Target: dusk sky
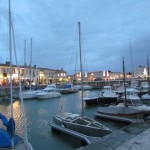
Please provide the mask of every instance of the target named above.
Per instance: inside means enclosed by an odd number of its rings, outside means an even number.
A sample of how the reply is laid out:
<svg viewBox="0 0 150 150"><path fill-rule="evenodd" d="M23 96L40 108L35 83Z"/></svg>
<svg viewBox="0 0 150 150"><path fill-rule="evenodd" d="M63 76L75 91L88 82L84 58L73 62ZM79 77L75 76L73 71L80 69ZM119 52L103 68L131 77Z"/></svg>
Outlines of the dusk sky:
<svg viewBox="0 0 150 150"><path fill-rule="evenodd" d="M122 56L125 60L126 71L132 71L132 68L136 69L139 65L146 66L146 56L150 51L150 0L38 0L34 1L28 0L11 0L12 18L15 31L16 44L18 59L20 65L24 65L24 41L27 40L26 58L26 62L29 66L30 60L30 39L33 38L32 64L34 64L38 67L43 67L53 69L60 69L62 68L68 72L68 74L73 74L79 67L79 56L78 31L78 21L81 21L81 34L83 55L84 69L89 72L95 71L110 70L115 72L122 71ZM8 40L8 0L1 0L0 5L0 63L5 63L5 61L9 61ZM133 67L131 64L131 53L132 57ZM131 51L130 48L129 38L131 42ZM15 61L13 61L14 65Z"/></svg>

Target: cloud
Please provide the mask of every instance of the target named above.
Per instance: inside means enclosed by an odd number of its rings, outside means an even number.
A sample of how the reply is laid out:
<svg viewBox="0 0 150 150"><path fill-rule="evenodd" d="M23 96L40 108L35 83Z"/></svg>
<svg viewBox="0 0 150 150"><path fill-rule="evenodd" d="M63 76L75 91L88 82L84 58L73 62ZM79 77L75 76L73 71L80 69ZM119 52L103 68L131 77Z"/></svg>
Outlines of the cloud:
<svg viewBox="0 0 150 150"><path fill-rule="evenodd" d="M33 37L33 63L40 67L46 67L54 69L58 69L63 68L72 73L74 72L76 63L76 55L79 51L78 40L78 29L77 22L80 21L81 25L82 47L85 54L88 68L89 71L107 70L118 71L122 71L122 57L125 57L126 70L131 72L131 56L129 38L131 40L132 56L134 67L135 68L139 65L145 65L146 63L145 59L150 47L149 43L150 33L149 27L150 17L150 8L149 10L150 1L146 0L106 0L78 0L74 1L56 0L36 0L35 2L28 0L17 1L17 0L11 1L12 9L12 16L15 30L15 34L18 58L20 64L23 64L23 60L24 40L27 39L27 62L29 65L30 59L30 38ZM6 60L6 51L8 54L8 1L2 0L0 6L0 24L1 28L0 33L0 49L2 52L2 61Z"/></svg>

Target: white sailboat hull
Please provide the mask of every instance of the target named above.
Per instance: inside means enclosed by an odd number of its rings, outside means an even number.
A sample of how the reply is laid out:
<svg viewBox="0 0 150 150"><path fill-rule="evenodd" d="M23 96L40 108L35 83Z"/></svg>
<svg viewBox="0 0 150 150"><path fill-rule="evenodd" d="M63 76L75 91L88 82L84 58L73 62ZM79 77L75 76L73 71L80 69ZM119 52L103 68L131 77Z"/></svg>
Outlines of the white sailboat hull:
<svg viewBox="0 0 150 150"><path fill-rule="evenodd" d="M88 90L92 89L92 86L87 85L83 85L83 90ZM81 85L76 85L75 88L77 90L81 90Z"/></svg>
<svg viewBox="0 0 150 150"><path fill-rule="evenodd" d="M110 130L106 127L101 124L90 118L84 117L82 117L77 114L70 114L76 116L74 119L74 117L72 118L67 118L69 119L61 117L61 115L55 115L53 118L53 122L56 124L68 129L70 129L77 132L84 134L88 136L98 137L102 137L112 132L110 131L112 130Z"/></svg>
<svg viewBox="0 0 150 150"><path fill-rule="evenodd" d="M36 94L40 91L28 90L27 91L23 91L22 94L23 99L33 99L37 98ZM21 99L21 93L19 93L19 99Z"/></svg>
<svg viewBox="0 0 150 150"><path fill-rule="evenodd" d="M146 112L144 113L149 113L150 111L150 106L145 105L143 104L144 105L141 105L137 106L139 105L133 106L135 105L129 105L128 107L141 111ZM114 107L118 107L123 108L125 107L124 103L119 103L119 104L114 106ZM112 106L111 105L111 107L112 107Z"/></svg>
<svg viewBox="0 0 150 150"><path fill-rule="evenodd" d="M37 98L40 99L47 99L51 98L60 97L61 95L61 94L57 92L54 92L44 93L45 92L36 94Z"/></svg>

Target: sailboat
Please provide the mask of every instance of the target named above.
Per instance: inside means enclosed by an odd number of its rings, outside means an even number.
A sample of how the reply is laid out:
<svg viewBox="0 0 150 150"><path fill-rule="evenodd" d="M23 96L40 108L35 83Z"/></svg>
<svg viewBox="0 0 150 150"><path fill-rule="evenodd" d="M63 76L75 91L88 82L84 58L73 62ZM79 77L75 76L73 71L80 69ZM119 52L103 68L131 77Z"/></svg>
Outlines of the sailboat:
<svg viewBox="0 0 150 150"><path fill-rule="evenodd" d="M26 90L21 93L19 92L19 99L21 99L21 95L22 93L23 99L32 99L37 98L36 94L41 90L37 90L31 89L31 81L32 71L31 73L32 69L31 70L32 66L32 37L31 39L31 54L30 67L30 89L28 90Z"/></svg>
<svg viewBox="0 0 150 150"><path fill-rule="evenodd" d="M124 105L111 105L108 107L99 107L95 113L93 114L97 117L102 118L106 118L114 121L125 122L131 123L136 122L143 121L143 117L144 113L142 110L138 110L130 107L128 105L127 94L125 80L125 72L124 61L124 57L123 60L123 68L124 84L124 97L125 95L123 103L120 103Z"/></svg>
<svg viewBox="0 0 150 150"><path fill-rule="evenodd" d="M9 43L10 61L10 104L10 109L11 115L10 119L7 119L1 112L0 115L0 119L2 120L3 124L6 128L7 130L0 128L0 149L5 150L10 150L8 149L17 150L33 150L32 146L31 145L28 141L27 136L27 132L25 122L25 117L24 110L23 101L21 101L23 112L24 129L25 133L24 138L23 138L16 133L15 132L15 123L14 116L13 103L12 96L13 98L12 89L12 45L11 34L13 30L13 25L11 15L11 5L10 0L9 1ZM13 33L13 38L14 36L14 31ZM14 38L13 39L15 42ZM15 43L14 46L15 48ZM21 90L21 85L20 88Z"/></svg>
<svg viewBox="0 0 150 150"><path fill-rule="evenodd" d="M125 94L120 98L122 99L119 99L124 101L122 103L118 103L115 107L123 107L127 106L134 109L142 111L144 113L144 117L146 114L146 116L150 114L150 106L143 104L142 100L140 98L137 93L138 93L138 90L137 90L133 88L128 88L125 90Z"/></svg>
<svg viewBox="0 0 150 150"><path fill-rule="evenodd" d="M148 55L147 56L147 75L148 89L148 93L143 95L141 98L144 104L145 103L150 103L150 78L149 80L150 76L149 70L150 70L149 66L149 62Z"/></svg>
<svg viewBox="0 0 150 150"><path fill-rule="evenodd" d="M111 130L103 125L96 121L91 118L87 117L84 116L84 109L83 92L83 79L82 64L82 60L81 43L81 37L80 28L80 22L78 22L79 38L79 42L80 58L80 62L81 80L81 91L82 107L82 111L81 115L79 114L68 113L68 112L61 114L57 114L53 116L53 123L60 126L65 128L68 129L75 131L79 133L81 133L88 136L99 137L105 136L106 135L112 132L111 131Z"/></svg>

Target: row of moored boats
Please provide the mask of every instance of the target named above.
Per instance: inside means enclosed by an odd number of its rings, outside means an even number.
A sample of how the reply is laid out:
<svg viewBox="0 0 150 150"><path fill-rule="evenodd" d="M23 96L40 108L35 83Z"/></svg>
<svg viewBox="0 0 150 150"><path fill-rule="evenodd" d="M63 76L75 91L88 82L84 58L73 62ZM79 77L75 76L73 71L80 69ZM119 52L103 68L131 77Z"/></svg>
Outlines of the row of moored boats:
<svg viewBox="0 0 150 150"><path fill-rule="evenodd" d="M44 89L39 90L35 90L29 89L31 90L25 90L21 92L23 93L19 93L19 97L20 99L22 94L23 98L24 99L35 99L33 98L42 99L47 99L56 97L60 97L62 95L60 94L74 93L79 91L80 89L81 91L81 85L74 85L71 83L67 83L69 84L66 84L62 87L64 88L57 88L57 85L55 84L51 84L47 85ZM88 90L92 89L92 86L88 85L83 85L83 90Z"/></svg>

